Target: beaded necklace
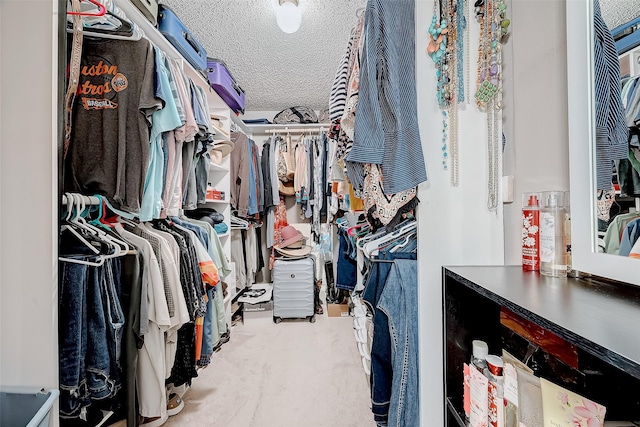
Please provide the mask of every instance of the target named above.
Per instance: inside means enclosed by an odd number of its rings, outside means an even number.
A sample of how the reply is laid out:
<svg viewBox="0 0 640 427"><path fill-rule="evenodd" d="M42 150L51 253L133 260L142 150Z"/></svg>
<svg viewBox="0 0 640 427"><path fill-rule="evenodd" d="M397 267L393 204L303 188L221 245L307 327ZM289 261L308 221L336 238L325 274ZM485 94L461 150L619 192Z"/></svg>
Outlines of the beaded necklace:
<svg viewBox="0 0 640 427"><path fill-rule="evenodd" d="M475 15L480 25L480 34L476 93L475 94L476 103L479 109L487 113L488 192L487 201L487 208L491 211L496 211L498 206L500 147L500 140L499 123L502 117L501 112L503 108L501 67L502 63L502 44L507 33L510 22L506 17L506 7L503 0L477 0L474 6Z"/></svg>
<svg viewBox="0 0 640 427"><path fill-rule="evenodd" d="M435 64L437 83L437 100L443 116L442 139L442 162L444 170L448 170L450 163L451 182L453 186L458 186L459 176L458 156L459 152L458 137L458 103L465 101L465 88L469 88L465 81L465 70L468 83L468 68L465 69L465 46L469 44L464 42L467 25L465 6L465 0L438 0L434 5L434 14L429 30L429 43L427 51Z"/></svg>

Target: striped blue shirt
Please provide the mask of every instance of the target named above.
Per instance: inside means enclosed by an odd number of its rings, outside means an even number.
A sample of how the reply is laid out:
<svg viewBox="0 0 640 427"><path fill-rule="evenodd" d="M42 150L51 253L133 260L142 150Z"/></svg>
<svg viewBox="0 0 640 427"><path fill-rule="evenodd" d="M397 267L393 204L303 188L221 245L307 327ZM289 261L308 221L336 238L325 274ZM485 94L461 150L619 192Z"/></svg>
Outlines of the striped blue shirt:
<svg viewBox="0 0 640 427"><path fill-rule="evenodd" d="M601 14L599 0L594 0L594 65L596 141L596 157L597 189L606 190L612 190L613 161L627 158L629 153L628 142L629 131L625 119L624 108L622 104L621 93L620 66L614 39Z"/></svg>
<svg viewBox="0 0 640 427"><path fill-rule="evenodd" d="M383 172L383 182L386 194L394 194L414 187L427 180L426 169L418 126L415 69L415 0L368 0L365 15L364 41L360 72L360 90L355 125L354 145L345 159L352 162L380 164Z"/></svg>

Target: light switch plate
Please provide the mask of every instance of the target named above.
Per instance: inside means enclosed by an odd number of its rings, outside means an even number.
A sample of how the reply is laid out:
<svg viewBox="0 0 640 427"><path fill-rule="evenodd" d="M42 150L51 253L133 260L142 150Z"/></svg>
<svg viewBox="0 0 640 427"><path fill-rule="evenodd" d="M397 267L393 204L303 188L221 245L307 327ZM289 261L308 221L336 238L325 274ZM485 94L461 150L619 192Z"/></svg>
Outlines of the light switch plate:
<svg viewBox="0 0 640 427"><path fill-rule="evenodd" d="M513 203L514 199L514 176L502 176L502 195L503 203L505 204L509 203Z"/></svg>

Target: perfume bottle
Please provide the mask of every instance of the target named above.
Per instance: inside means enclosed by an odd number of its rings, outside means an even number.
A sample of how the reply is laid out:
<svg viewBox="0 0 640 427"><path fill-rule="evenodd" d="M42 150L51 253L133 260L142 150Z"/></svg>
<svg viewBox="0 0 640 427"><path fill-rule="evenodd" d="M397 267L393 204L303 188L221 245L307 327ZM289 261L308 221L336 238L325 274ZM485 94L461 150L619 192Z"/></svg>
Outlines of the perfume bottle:
<svg viewBox="0 0 640 427"><path fill-rule="evenodd" d="M541 193L542 201L540 211L540 270L543 275L554 277L566 277L567 273L565 233L565 193L560 191L550 191Z"/></svg>
<svg viewBox="0 0 640 427"><path fill-rule="evenodd" d="M540 208L539 203L540 197L538 193L524 193L522 197L522 266L524 271L540 271Z"/></svg>

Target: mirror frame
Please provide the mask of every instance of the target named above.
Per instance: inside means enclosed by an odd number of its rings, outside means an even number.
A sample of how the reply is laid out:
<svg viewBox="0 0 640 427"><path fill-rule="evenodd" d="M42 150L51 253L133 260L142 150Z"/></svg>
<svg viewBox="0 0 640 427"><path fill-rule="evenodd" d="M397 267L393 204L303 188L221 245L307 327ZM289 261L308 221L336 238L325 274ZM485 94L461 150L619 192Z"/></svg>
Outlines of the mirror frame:
<svg viewBox="0 0 640 427"><path fill-rule="evenodd" d="M596 218L595 182L595 145L593 41L593 0L566 0L567 35L568 122L570 163L572 266L577 271L640 286L640 260L595 252L597 239ZM590 150L585 150L585 141L589 141Z"/></svg>

